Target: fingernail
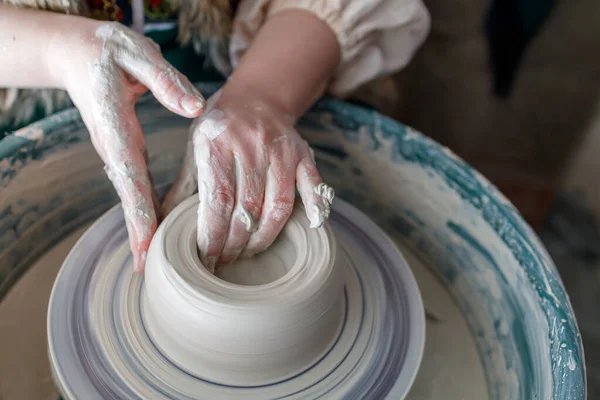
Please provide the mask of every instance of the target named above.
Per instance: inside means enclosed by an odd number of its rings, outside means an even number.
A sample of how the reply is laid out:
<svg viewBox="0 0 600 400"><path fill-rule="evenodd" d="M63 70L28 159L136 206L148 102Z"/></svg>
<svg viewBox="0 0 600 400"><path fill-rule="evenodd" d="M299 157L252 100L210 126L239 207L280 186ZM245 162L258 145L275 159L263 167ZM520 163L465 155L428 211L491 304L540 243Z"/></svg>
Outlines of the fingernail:
<svg viewBox="0 0 600 400"><path fill-rule="evenodd" d="M180 103L183 108L189 113L192 114L197 112L203 109L205 105L205 101L203 98L196 95L191 95L189 94L184 96Z"/></svg>

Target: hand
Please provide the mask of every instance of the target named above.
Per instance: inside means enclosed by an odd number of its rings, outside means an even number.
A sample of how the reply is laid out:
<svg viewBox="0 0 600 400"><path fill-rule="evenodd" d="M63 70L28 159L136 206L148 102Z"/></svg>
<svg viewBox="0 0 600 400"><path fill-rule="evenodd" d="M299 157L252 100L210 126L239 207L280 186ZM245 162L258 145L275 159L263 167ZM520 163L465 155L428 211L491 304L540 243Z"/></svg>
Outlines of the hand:
<svg viewBox="0 0 600 400"><path fill-rule="evenodd" d="M294 128L294 118L288 116L265 96L255 91L250 97L244 90L237 90L231 80L221 91L209 99L206 113L193 123L184 162L178 178L163 203L163 213L167 213L198 189L200 204L198 212L198 231L197 238L202 264L211 271L219 264L229 263L241 255L250 256L268 248L282 229L292 212L297 186L312 227L319 227L327 219L334 194L332 189L323 183L316 167L313 152Z"/></svg>
<svg viewBox="0 0 600 400"><path fill-rule="evenodd" d="M89 29L82 31L80 37L60 40L53 50L56 55L54 69L80 112L91 136L92 143L105 164L105 169L121 200L129 236L135 271L143 271L146 254L157 225L157 200L148 169L144 137L134 107L139 97L149 89L166 108L184 117L197 117L203 111L205 103L201 95L186 78L164 60L157 45L150 40L119 24L93 22Z"/></svg>

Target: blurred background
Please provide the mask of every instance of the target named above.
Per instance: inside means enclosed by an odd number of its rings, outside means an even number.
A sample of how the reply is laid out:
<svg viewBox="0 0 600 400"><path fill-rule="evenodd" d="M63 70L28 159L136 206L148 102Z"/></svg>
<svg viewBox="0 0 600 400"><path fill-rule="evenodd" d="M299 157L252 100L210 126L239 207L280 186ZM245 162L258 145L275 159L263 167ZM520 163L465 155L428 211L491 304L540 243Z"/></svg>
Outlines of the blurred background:
<svg viewBox="0 0 600 400"><path fill-rule="evenodd" d="M597 0L453 0L424 0L432 16L432 31L427 41L407 68L395 76L379 80L360 89L351 100L368 105L417 129L448 147L485 175L512 201L538 233L548 248L562 276L577 316L585 348L590 399L600 398L600 238L598 226L600 219L600 8Z"/></svg>

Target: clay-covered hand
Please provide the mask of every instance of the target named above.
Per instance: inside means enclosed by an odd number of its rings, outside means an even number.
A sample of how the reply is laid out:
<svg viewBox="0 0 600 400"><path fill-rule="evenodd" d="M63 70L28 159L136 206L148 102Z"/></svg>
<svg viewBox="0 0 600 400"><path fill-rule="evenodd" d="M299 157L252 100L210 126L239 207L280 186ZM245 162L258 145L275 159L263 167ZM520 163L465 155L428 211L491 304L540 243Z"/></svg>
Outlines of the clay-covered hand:
<svg viewBox="0 0 600 400"><path fill-rule="evenodd" d="M191 118L199 116L203 110L205 103L201 95L185 77L177 71L162 57L159 47L152 41L119 24L99 23L87 32L82 32L75 49L69 46L57 46L56 52L63 52L59 57L64 59L59 68L64 85L81 114L90 133L93 145L105 164L105 169L121 200L125 216L136 271L143 270L147 250L157 226L157 213L158 205L148 168L144 136L135 111L135 104L139 97L148 90L168 109L182 116Z"/></svg>
<svg viewBox="0 0 600 400"><path fill-rule="evenodd" d="M206 113L193 123L184 163L177 180L163 203L163 213L168 212L198 189L200 204L198 212L198 230L197 237L200 256L203 265L213 272L216 265L229 263L240 256L250 256L266 249L276 239L292 212L297 187L312 227L320 227L328 217L334 191L323 183L316 166L312 150L294 128L294 118L288 116L266 97L237 90L228 84L218 93L209 99Z"/></svg>

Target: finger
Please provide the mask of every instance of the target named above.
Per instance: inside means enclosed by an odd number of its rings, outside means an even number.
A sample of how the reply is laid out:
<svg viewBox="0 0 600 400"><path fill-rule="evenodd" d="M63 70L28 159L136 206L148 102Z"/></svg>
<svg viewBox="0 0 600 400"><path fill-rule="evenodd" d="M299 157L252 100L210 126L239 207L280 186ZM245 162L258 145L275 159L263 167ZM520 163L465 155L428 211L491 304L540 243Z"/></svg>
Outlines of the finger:
<svg viewBox="0 0 600 400"><path fill-rule="evenodd" d="M258 160L244 160L239 156L235 156L236 166L236 199L228 234L224 244L218 264L227 264L237 259L249 240L250 236L257 228L258 221L262 208L265 186L266 161Z"/></svg>
<svg viewBox="0 0 600 400"><path fill-rule="evenodd" d="M201 261L208 270L213 272L225 242L229 228L235 197L235 176L233 155L230 151L223 154L216 150L209 140L194 139L195 158L197 167L199 204L198 213L197 242Z"/></svg>
<svg viewBox="0 0 600 400"><path fill-rule="evenodd" d="M139 81L151 91L158 101L171 111L182 116L191 118L199 116L203 111L206 105L205 99L189 80L166 61L160 53L160 50L153 46L147 46L141 58L128 54L124 54L118 61L119 65L129 74L135 79Z"/></svg>
<svg viewBox="0 0 600 400"><path fill-rule="evenodd" d="M324 183L318 171L313 157L309 154L300 161L297 168L296 178L298 190L304 204L307 216L313 228L322 226L329 216L332 202L334 197L334 193L333 189Z"/></svg>
<svg viewBox="0 0 600 400"><path fill-rule="evenodd" d="M105 163L105 170L121 200L130 242L130 247L133 255L135 271L142 272L145 265L146 255L157 224L152 182L147 166L144 142L141 127L132 108L124 113L125 122L111 125L96 124L98 131L93 134L94 140L100 155Z"/></svg>
<svg viewBox="0 0 600 400"><path fill-rule="evenodd" d="M274 241L284 227L292 212L294 203L295 195L294 185L295 181L295 169L284 162L272 162L267 172L266 179L264 199L262 211L259 220L257 230L252 234L242 255L245 257L250 257L267 249Z"/></svg>
<svg viewBox="0 0 600 400"><path fill-rule="evenodd" d="M197 182L197 169L194 163L193 143L190 137L185 153L182 166L179 171L178 176L166 196L161 207L160 217L163 218L167 215L178 205L183 201L191 196L196 192L198 187Z"/></svg>
<svg viewBox="0 0 600 400"><path fill-rule="evenodd" d="M151 198L157 220L157 226L160 220L160 201L153 177L150 171L150 165L149 156L146 148L143 153L144 157L144 162L145 162L148 173L149 182L151 190ZM140 130L141 133L141 127ZM144 141L145 143L145 138Z"/></svg>
<svg viewBox="0 0 600 400"><path fill-rule="evenodd" d="M226 129L226 125L221 121L214 121L215 117L219 113L210 113L220 96L220 89L208 100L206 108L207 112L193 122L190 128L190 133L182 166L180 169L178 177L171 188L166 197L161 208L161 217L165 216L184 200L194 194L198 188L197 181L197 168L194 161L194 154L193 135L198 134L210 139L216 135L215 130L220 131ZM199 139L202 143L206 142L200 138Z"/></svg>

